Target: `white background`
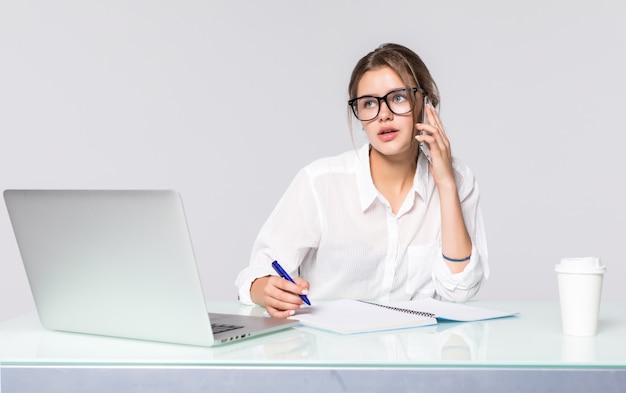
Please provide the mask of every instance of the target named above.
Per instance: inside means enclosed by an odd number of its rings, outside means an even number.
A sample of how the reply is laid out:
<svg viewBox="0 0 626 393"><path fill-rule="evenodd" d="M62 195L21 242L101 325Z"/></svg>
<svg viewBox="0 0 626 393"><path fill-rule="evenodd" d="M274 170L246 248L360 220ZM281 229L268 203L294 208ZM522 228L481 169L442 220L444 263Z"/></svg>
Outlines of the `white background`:
<svg viewBox="0 0 626 393"><path fill-rule="evenodd" d="M314 159L352 149L346 118L347 82L355 62L382 42L398 42L421 54L442 91L441 115L457 155L472 168L480 184L488 238L492 275L477 297L483 299L557 299L554 264L564 256L599 256L608 267L603 290L604 299L626 300L626 249L624 171L626 80L626 3L619 1L357 1L120 1L40 1L0 0L0 188L165 188L178 190L183 196L207 299L235 299L234 277L248 262L250 248L258 230L298 169ZM0 211L0 321L32 309L33 303L4 205Z"/></svg>

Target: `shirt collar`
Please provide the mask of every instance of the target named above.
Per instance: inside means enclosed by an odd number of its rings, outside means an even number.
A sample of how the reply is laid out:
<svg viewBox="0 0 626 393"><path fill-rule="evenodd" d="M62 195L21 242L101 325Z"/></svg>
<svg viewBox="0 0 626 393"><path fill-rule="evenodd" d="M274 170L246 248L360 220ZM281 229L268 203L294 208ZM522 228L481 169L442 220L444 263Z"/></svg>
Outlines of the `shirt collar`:
<svg viewBox="0 0 626 393"><path fill-rule="evenodd" d="M420 153L418 156L418 160L413 185L413 190L421 196L423 200L427 201L428 197L427 196L433 194L429 190L431 186L431 177L429 167L429 162L426 158L425 155Z"/></svg>
<svg viewBox="0 0 626 393"><path fill-rule="evenodd" d="M357 161L357 178L360 202L361 210L364 211L372 204L378 195L378 191L375 187L371 175L369 153L370 147L369 143L367 143L358 150Z"/></svg>
<svg viewBox="0 0 626 393"><path fill-rule="evenodd" d="M369 156L370 146L368 142L358 150L357 161L357 177L361 210L364 211L374 202L378 195L378 191L374 185L372 180ZM413 184L411 191L418 193L425 201L427 198L430 182L429 163L422 153L419 156Z"/></svg>

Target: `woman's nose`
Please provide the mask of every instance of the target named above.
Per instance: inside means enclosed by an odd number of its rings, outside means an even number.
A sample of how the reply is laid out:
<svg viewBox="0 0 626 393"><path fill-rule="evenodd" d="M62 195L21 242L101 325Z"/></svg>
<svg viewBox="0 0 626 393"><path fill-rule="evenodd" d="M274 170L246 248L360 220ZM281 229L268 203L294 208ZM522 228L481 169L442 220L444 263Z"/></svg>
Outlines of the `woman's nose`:
<svg viewBox="0 0 626 393"><path fill-rule="evenodd" d="M393 113L389 108L387 104L386 100L381 100L380 104L380 108L378 116L380 121L392 119Z"/></svg>

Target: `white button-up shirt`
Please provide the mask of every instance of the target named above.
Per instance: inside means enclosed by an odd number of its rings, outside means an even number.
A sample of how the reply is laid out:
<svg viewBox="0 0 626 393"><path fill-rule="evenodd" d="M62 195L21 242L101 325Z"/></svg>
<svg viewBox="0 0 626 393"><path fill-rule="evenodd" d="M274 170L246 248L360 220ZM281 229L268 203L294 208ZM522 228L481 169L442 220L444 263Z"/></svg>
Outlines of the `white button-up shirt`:
<svg viewBox="0 0 626 393"><path fill-rule="evenodd" d="M468 167L453 158L453 166L464 219L472 243L471 260L462 273L452 274L442 257L440 205L439 195L425 158L419 156L413 185L397 214L392 213L391 206L374 185L371 177L368 144L359 149L315 161L298 173L263 226L253 246L250 264L236 278L240 302L251 304L250 285L256 278L276 274L270 264L276 259L292 277L299 276L310 282L309 296L310 302L344 298L381 301L404 300L433 297L454 301L463 301L470 298L478 291L481 281L488 277L487 248L477 182Z"/></svg>

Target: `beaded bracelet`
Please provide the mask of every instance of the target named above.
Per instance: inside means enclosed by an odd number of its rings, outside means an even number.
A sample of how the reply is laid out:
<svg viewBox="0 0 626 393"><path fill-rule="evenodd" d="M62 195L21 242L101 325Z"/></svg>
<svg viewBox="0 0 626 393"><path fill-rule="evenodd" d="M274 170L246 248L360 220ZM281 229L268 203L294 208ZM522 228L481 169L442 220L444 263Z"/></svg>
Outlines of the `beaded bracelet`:
<svg viewBox="0 0 626 393"><path fill-rule="evenodd" d="M450 258L445 255L442 253L443 258L448 261L451 262L464 262L470 260L471 256L471 253L468 257L461 259L456 259Z"/></svg>

